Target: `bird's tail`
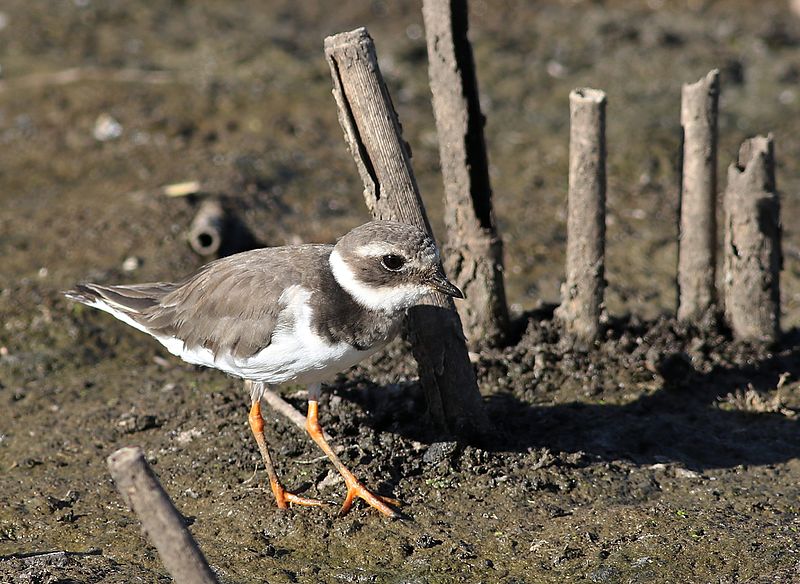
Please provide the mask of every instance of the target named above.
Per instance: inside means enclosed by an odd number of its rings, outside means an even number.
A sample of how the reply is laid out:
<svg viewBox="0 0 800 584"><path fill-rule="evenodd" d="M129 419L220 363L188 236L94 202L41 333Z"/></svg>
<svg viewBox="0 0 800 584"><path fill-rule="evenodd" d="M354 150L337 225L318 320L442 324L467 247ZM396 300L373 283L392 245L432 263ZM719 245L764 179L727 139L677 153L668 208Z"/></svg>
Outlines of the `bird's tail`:
<svg viewBox="0 0 800 584"><path fill-rule="evenodd" d="M137 315L158 304L163 297L175 290L175 284L169 283L157 283L121 286L105 286L89 283L83 283L78 285L72 290L65 291L64 295L68 298L86 305L113 313L120 312L130 315Z"/></svg>

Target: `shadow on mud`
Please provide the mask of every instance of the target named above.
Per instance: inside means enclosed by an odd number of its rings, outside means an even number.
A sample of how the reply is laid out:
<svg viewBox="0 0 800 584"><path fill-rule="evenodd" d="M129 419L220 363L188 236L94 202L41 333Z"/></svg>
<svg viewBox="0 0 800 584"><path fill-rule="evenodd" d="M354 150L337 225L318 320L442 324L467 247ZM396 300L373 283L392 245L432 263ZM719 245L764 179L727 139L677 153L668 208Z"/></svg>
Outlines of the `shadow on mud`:
<svg viewBox="0 0 800 584"><path fill-rule="evenodd" d="M492 397L490 409L495 422L503 420L508 440L498 449L548 448L557 451L573 452L582 451L609 460L627 458L637 463L679 462L689 468L702 469L779 463L800 456L800 424L780 413L727 411L718 407L718 399L741 388L749 381L757 390L775 389L780 374L767 377L763 370L778 367L784 359L773 359L741 369L717 371L706 375L694 374L679 389L668 387L624 406L576 403L536 408L509 395ZM798 352L793 352L793 367L783 367L780 372L789 372L795 378L800 372L797 361Z"/></svg>
<svg viewBox="0 0 800 584"><path fill-rule="evenodd" d="M545 448L558 452L581 453L607 461L626 459L638 464L675 463L697 470L780 463L800 456L800 424L793 410L771 411L731 403L731 397L748 389L777 404L781 379L800 380L800 331L792 330L785 335L781 346L765 358L751 360L740 366L717 365L704 373L694 369L687 359L673 356L659 365L660 388L642 395L623 405L602 403L602 396L552 405L531 404L518 397L515 392L499 391L488 397L486 402L490 417L497 430L496 440L483 448L496 452L517 452ZM359 402L370 414L363 422L379 430L388 430L427 444L449 440L422 427L424 400L416 383L399 387L377 387L367 392L344 389L341 394L347 399Z"/></svg>

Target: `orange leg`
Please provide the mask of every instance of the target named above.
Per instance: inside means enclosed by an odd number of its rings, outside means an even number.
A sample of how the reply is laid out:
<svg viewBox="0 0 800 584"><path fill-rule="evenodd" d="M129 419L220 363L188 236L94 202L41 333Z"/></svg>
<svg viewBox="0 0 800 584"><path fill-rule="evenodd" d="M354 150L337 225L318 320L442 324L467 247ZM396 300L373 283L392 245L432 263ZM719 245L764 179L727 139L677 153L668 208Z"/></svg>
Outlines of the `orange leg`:
<svg viewBox="0 0 800 584"><path fill-rule="evenodd" d="M385 501L397 502L377 496L370 492L343 464L326 441L318 421L318 402L314 400L309 400L306 424L306 429L311 437L329 458L337 470L344 478L347 488L347 494L339 515L344 515L349 511L356 497L360 497L370 505L388 517L397 518L401 515L389 507Z"/></svg>
<svg viewBox="0 0 800 584"><path fill-rule="evenodd" d="M256 440L266 468L270 483L271 488L276 500L278 507L283 509L288 508L288 503L293 503L306 506L319 506L323 503L318 500L302 497L286 491L280 482L274 469L270 453L267 447L264 431L264 421L261 413L260 400L255 400L252 405L249 416L249 421L252 432Z"/></svg>

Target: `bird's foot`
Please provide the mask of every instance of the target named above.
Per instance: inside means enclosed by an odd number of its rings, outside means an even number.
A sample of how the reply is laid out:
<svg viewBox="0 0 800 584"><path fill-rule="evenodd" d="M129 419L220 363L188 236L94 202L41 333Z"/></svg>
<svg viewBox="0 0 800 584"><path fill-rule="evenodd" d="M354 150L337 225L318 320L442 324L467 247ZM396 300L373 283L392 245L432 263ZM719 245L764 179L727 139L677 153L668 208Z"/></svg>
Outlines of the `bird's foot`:
<svg viewBox="0 0 800 584"><path fill-rule="evenodd" d="M368 504L379 511L386 516L392 518L398 518L402 515L389 506L399 506L399 501L391 498L375 495L356 479L352 481L346 481L347 485L347 493L344 502L338 516L344 516L351 508L356 498L361 498Z"/></svg>
<svg viewBox="0 0 800 584"><path fill-rule="evenodd" d="M276 500L277 506L282 509L288 508L290 503L303 506L322 506L323 502L319 500L300 496L285 490L281 484L277 482L271 482L271 488Z"/></svg>

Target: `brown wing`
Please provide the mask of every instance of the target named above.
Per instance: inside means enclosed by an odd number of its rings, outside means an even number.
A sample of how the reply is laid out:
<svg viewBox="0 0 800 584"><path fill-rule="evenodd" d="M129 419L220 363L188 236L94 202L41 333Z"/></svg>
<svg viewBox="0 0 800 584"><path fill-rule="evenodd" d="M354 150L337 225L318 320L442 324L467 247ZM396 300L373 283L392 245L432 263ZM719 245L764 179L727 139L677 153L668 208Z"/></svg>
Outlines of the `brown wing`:
<svg viewBox="0 0 800 584"><path fill-rule="evenodd" d="M204 347L216 352L229 352L237 357L251 356L269 344L282 308L278 299L286 287L296 284L312 287L319 269L326 267L331 245L307 245L288 248L272 248L249 251L212 262L182 281L174 284L161 283L130 286L100 286L91 284L79 286L77 291L86 298L88 290L124 312L154 335L180 338L188 348ZM74 299L86 301L77 294L71 294Z"/></svg>

